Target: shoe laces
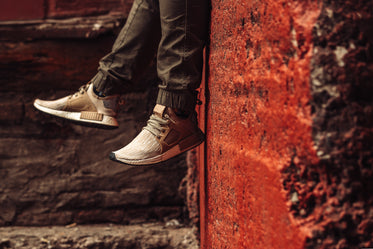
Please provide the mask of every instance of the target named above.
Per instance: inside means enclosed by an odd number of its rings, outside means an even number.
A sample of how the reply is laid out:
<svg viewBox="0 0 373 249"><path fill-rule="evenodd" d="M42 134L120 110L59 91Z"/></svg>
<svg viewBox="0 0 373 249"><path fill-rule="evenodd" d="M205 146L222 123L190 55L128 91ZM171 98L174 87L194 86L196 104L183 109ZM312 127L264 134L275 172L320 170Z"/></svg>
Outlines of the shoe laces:
<svg viewBox="0 0 373 249"><path fill-rule="evenodd" d="M174 122L169 116L168 114L164 114L164 117L160 117L159 115L153 114L150 117L150 118L147 123L147 126L143 128L145 129L152 133L152 134L158 138L160 138L161 134L166 131L165 127L171 122Z"/></svg>
<svg viewBox="0 0 373 249"><path fill-rule="evenodd" d="M84 94L88 89L91 83L90 81L88 84L87 82L87 84L80 87L77 92L69 96L69 99L73 98L71 97L76 97L80 94Z"/></svg>

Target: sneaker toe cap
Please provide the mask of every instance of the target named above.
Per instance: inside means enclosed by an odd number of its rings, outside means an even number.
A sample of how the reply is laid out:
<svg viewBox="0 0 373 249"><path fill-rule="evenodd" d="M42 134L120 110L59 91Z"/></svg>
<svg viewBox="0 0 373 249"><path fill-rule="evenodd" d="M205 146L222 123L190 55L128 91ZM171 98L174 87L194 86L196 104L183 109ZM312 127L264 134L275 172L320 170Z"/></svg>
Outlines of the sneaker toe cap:
<svg viewBox="0 0 373 249"><path fill-rule="evenodd" d="M116 156L114 152L112 152L109 154L109 158L114 161L117 161Z"/></svg>
<svg viewBox="0 0 373 249"><path fill-rule="evenodd" d="M35 99L34 101L34 105L37 104L35 105L39 105L43 106L43 102L46 102L44 101L39 99Z"/></svg>
<svg viewBox="0 0 373 249"><path fill-rule="evenodd" d="M65 97L60 99L49 101L47 100L35 99L34 104L35 107L40 106L56 110L62 110L66 105L68 97Z"/></svg>

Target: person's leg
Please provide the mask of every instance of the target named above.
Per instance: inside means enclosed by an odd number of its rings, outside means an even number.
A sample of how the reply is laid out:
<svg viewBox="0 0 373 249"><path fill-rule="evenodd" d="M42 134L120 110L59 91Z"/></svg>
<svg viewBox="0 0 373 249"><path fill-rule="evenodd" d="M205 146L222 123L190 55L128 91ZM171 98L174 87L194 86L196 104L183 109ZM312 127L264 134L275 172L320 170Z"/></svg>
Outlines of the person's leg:
<svg viewBox="0 0 373 249"><path fill-rule="evenodd" d="M147 165L162 162L194 147L203 142L204 136L200 129L198 128L194 109L197 98L196 89L200 84L202 72L203 56L203 50L207 37L207 25L208 15L207 0L159 0L162 34L158 50L157 63L158 75L162 82L159 86L159 92L156 105L147 125L131 143L119 150L110 153L110 159L129 165Z"/></svg>
<svg viewBox="0 0 373 249"><path fill-rule="evenodd" d="M102 92L106 95L114 94L125 91L133 85L154 57L156 53L161 35L159 15L159 7L158 0L135 0L133 4L129 15L125 25L118 36L113 46L112 51L100 60L99 65L99 71L92 81L98 92Z"/></svg>
<svg viewBox="0 0 373 249"><path fill-rule="evenodd" d="M78 92L72 95L57 100L49 101L35 99L34 106L39 110L49 114L80 122L98 125L101 127L119 127L116 118L119 94L127 89L130 89L136 79L141 72L150 62L154 57L160 38L160 32L159 9L158 0L135 0L126 23L117 38L111 52L100 61L99 71L89 84L80 88Z"/></svg>
<svg viewBox="0 0 373 249"><path fill-rule="evenodd" d="M208 0L160 0L160 12L162 33L162 37L158 48L157 63L158 74L161 81L158 94L157 103L166 106L183 110L194 110L196 102L196 94L195 90L199 87L201 81L203 57L203 48L207 39L208 23Z"/></svg>

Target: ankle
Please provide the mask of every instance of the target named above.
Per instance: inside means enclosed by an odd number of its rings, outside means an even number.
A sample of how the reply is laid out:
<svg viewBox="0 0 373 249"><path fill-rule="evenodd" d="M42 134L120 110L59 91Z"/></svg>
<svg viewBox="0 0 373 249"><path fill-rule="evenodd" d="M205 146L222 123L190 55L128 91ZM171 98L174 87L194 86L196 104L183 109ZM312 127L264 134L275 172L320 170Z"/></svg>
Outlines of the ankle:
<svg viewBox="0 0 373 249"><path fill-rule="evenodd" d="M101 97L106 97L106 94L104 92L100 91L99 92L95 86L93 86L93 91L96 96Z"/></svg>
<svg viewBox="0 0 373 249"><path fill-rule="evenodd" d="M181 118L188 118L190 114L190 111L188 111L176 108L172 108L173 111L176 115L177 116Z"/></svg>

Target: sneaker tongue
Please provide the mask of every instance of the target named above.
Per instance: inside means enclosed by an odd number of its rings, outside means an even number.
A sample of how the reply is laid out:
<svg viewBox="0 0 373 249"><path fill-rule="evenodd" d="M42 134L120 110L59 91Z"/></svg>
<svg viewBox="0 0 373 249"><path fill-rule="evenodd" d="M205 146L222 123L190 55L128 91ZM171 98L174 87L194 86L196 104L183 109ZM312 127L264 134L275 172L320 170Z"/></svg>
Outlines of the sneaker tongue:
<svg viewBox="0 0 373 249"><path fill-rule="evenodd" d="M166 106L165 106L158 104L154 107L153 112L153 113L161 117L163 117L163 115L166 109Z"/></svg>

